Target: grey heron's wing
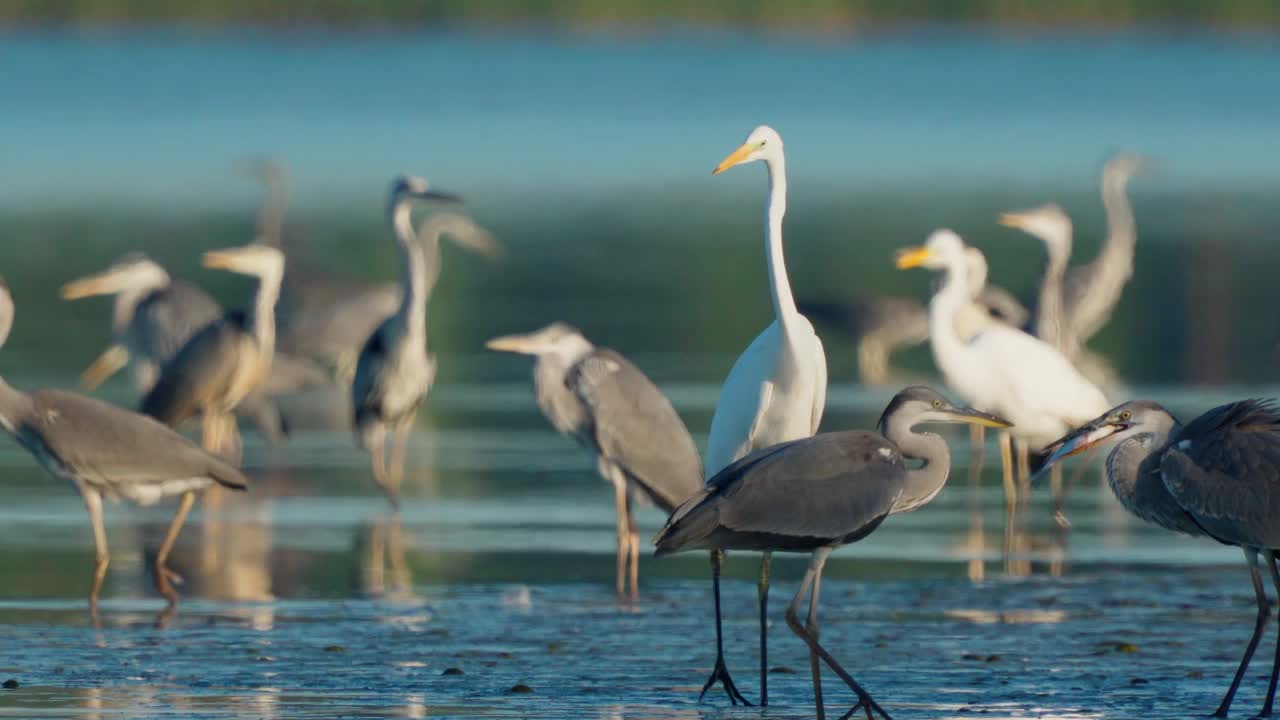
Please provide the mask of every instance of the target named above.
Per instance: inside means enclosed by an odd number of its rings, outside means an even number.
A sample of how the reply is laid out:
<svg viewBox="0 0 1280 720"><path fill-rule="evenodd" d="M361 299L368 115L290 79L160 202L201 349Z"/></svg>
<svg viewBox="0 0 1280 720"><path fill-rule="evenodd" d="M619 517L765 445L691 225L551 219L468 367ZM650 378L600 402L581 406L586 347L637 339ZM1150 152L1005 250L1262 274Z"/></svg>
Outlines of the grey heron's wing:
<svg viewBox="0 0 1280 720"><path fill-rule="evenodd" d="M223 320L209 324L190 339L162 368L159 379L143 400L141 407L142 412L172 427L196 414L205 402L228 386L236 370L244 316L231 312Z"/></svg>
<svg viewBox="0 0 1280 720"><path fill-rule="evenodd" d="M1270 401L1248 400L1217 407L1194 419L1171 439L1161 459L1161 473L1169 493L1210 535L1221 540L1247 546L1276 547L1280 544L1280 461L1280 410Z"/></svg>
<svg viewBox="0 0 1280 720"><path fill-rule="evenodd" d="M150 418L98 400L59 390L41 390L31 394L32 409L20 431L32 434L56 462L78 476L87 476L106 484L127 483L135 485L158 484L168 481L207 477L227 487L244 490L249 484L242 473L221 459L205 451L183 436Z"/></svg>
<svg viewBox="0 0 1280 720"><path fill-rule="evenodd" d="M292 353L339 358L343 353L356 353L372 334L398 307L402 292L398 283L367 285L322 276L303 282L292 282L283 304L279 305L276 312L282 349Z"/></svg>
<svg viewBox="0 0 1280 720"><path fill-rule="evenodd" d="M139 302L129 329L135 347L142 348L153 361L160 365L167 363L197 332L221 317L222 311L218 303L202 290L188 283L177 281L166 288L154 292Z"/></svg>
<svg viewBox="0 0 1280 720"><path fill-rule="evenodd" d="M565 377L565 385L576 394L587 410L588 431L601 455L625 472L658 505L667 512L700 489L702 483L701 462L695 445L686 426L662 391L630 361L615 351L598 347L569 369Z"/></svg>
<svg viewBox="0 0 1280 720"><path fill-rule="evenodd" d="M386 345L385 320L366 340L360 350L351 386L351 399L354 419L357 426L370 414L375 414L380 410L383 387L384 369L388 349Z"/></svg>
<svg viewBox="0 0 1280 720"><path fill-rule="evenodd" d="M327 384L330 376L320 366L308 359L287 353L275 352L272 357L270 370L267 376L254 391L267 396L285 394Z"/></svg>
<svg viewBox="0 0 1280 720"><path fill-rule="evenodd" d="M882 335L887 342L895 346L923 342L928 336L928 314L925 305L915 298L873 295L855 297L844 302L834 301L800 300L797 304L799 311L811 320L842 330L856 338L874 334Z"/></svg>
<svg viewBox="0 0 1280 720"><path fill-rule="evenodd" d="M727 467L710 480L705 490L680 508L655 540L660 554L688 547L713 547L717 539L740 534L811 541L817 544L840 541L874 526L890 513L904 485L906 469L900 450L881 435L861 430L822 434L758 450Z"/></svg>

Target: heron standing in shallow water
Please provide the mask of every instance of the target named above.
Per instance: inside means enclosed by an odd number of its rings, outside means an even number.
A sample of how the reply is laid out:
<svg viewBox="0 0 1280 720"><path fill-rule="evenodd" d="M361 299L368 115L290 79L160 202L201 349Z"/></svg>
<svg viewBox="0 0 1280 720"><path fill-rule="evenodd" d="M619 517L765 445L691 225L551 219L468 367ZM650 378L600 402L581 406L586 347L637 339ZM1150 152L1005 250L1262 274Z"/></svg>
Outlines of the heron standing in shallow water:
<svg viewBox="0 0 1280 720"><path fill-rule="evenodd" d="M198 413L202 415L202 445L208 450L238 457L240 450L239 436L233 413L237 406L267 375L271 367L275 340L274 310L284 266L284 255L277 249L259 243L240 247L206 252L204 256L204 266L258 277L258 287L252 309L248 313L237 311L228 313L193 336L162 369L160 378L143 400L141 411L168 425L175 426Z"/></svg>
<svg viewBox="0 0 1280 720"><path fill-rule="evenodd" d="M132 364L135 386L145 394L155 384L161 369L193 335L222 314L221 306L202 290L186 282L173 280L163 267L142 253L133 252L119 259L104 271L69 282L61 288L62 298L69 300L107 294L114 295L112 318L112 343L81 375L82 387L92 390L127 364Z"/></svg>
<svg viewBox="0 0 1280 720"><path fill-rule="evenodd" d="M817 612L822 570L829 554L839 547L863 539L890 515L915 510L932 500L945 484L950 470L950 453L945 440L936 434L915 432L915 426L929 422L964 423L1003 428L1010 425L998 417L956 407L929 387L912 386L895 395L880 418L877 433L862 431L829 432L760 449L732 464L708 481L704 489L678 507L654 541L658 556L691 549L812 552L811 564L786 614L787 624L859 697L847 718L862 708L871 719L873 711L888 719L889 715L819 643ZM817 718L825 717L819 670L816 665L812 669ZM801 624L799 608L809 594L808 620ZM923 462L918 468L908 470L905 459Z"/></svg>
<svg viewBox="0 0 1280 720"><path fill-rule="evenodd" d="M90 517L96 552L89 599L90 612L96 620L99 594L110 561L103 520L102 499L122 498L141 505L151 505L167 497L180 496L179 506L155 559L155 581L158 592L166 598L170 611L179 601L172 584L182 579L167 566L169 555L197 493L215 484L244 491L248 482L240 471L165 426L145 416L91 398L58 390L38 390L27 394L12 387L0 377L0 424L51 476L70 482L82 496ZM0 346L7 338L14 319L14 305L6 285L0 279Z"/></svg>
<svg viewBox="0 0 1280 720"><path fill-rule="evenodd" d="M1104 442L1117 442L1106 462L1109 484L1123 506L1143 520L1180 533L1211 538L1243 549L1257 600L1255 628L1229 689L1212 716L1225 718L1267 624L1269 612L1258 559L1260 553L1279 594L1280 576L1276 555L1280 548L1280 409L1271 401L1247 400L1216 407L1182 426L1167 409L1151 401L1136 401L1122 404L1053 443L1049 464ZM1278 644L1261 717L1271 716L1280 670L1280 648Z"/></svg>
<svg viewBox="0 0 1280 720"><path fill-rule="evenodd" d="M559 321L532 333L494 338L486 344L490 349L536 356L533 374L536 401L548 420L561 433L572 437L595 452L600 475L614 486L617 529L616 591L619 597L637 598L639 539L632 511L632 496L648 499L667 513L700 489L702 477L698 453L689 431L664 394L636 366L614 350L594 347L577 329Z"/></svg>

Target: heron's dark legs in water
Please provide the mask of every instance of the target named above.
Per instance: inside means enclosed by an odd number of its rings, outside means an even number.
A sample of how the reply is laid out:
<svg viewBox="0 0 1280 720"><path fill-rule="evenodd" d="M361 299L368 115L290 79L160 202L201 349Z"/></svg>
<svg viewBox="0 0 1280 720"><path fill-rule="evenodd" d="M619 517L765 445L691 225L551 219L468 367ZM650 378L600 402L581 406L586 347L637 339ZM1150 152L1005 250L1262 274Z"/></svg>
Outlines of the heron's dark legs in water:
<svg viewBox="0 0 1280 720"><path fill-rule="evenodd" d="M760 629L760 706L768 706L768 688L767 633L768 624L767 615L768 596L771 573L772 552L764 552L762 556L758 584L759 619ZM812 661L816 664L816 658Z"/></svg>
<svg viewBox="0 0 1280 720"><path fill-rule="evenodd" d="M859 697L859 701L841 720L848 718L860 710L865 710L867 717L872 719L872 712L877 713L887 720L892 720L884 710L829 653L818 641L816 613L811 613L812 631L800 622L799 609L809 591L813 588L813 598L810 606L816 608L820 577L827 558L834 549L825 547L814 551L812 559L799 589L789 606L786 615L786 620L792 631L803 639L813 653L823 660ZM825 717L825 709L819 701L815 708L816 716L821 720ZM815 692L820 692L819 688L815 687Z"/></svg>
<svg viewBox="0 0 1280 720"><path fill-rule="evenodd" d="M723 684L725 691L733 705L742 704L748 706L752 705L741 694L736 687L728 671L724 661L721 615L720 588L721 567L723 560L723 551L717 549L710 551L710 558L712 569L715 616L716 644L717 655L713 672L705 684L699 696L700 702L711 687L718 681Z"/></svg>
<svg viewBox="0 0 1280 720"><path fill-rule="evenodd" d="M89 514L95 543L95 563L91 588L89 598L89 612L96 624L98 620L98 601L100 589L103 583L109 563L109 553L103 520L101 495L95 490L86 487L82 489L84 501Z"/></svg>
<svg viewBox="0 0 1280 720"><path fill-rule="evenodd" d="M173 587L173 583L182 584L182 578L168 567L168 558L176 539L195 500L195 491L187 491L181 497L178 509L170 525L156 557L155 565L156 585L158 592L167 599L169 608L176 607L179 597Z"/></svg>
<svg viewBox="0 0 1280 720"><path fill-rule="evenodd" d="M1229 689L1212 717L1223 718L1227 717L1230 706L1247 669L1250 661L1259 643L1269 617L1268 601L1263 586L1256 550L1244 548L1244 552L1249 568L1257 602L1258 609L1253 633Z"/></svg>
<svg viewBox="0 0 1280 720"><path fill-rule="evenodd" d="M1278 634L1278 642L1264 705L1259 717L1271 717L1277 686L1277 682L1280 678L1280 634ZM1277 559L1274 551L1268 550L1264 552L1264 558L1269 568L1274 588L1277 592L1277 597L1280 598L1280 572L1277 568Z"/></svg>

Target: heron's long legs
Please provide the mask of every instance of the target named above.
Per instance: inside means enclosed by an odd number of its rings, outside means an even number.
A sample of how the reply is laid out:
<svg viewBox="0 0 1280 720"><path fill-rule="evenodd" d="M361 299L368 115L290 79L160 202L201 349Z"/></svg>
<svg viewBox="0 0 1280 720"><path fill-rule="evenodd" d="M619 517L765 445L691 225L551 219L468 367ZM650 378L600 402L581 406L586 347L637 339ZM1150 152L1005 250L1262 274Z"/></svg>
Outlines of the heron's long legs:
<svg viewBox="0 0 1280 720"><path fill-rule="evenodd" d="M758 589L760 648L760 706L768 706L768 664L767 641L768 619L767 612L771 570L772 552L763 552L758 582Z"/></svg>
<svg viewBox="0 0 1280 720"><path fill-rule="evenodd" d="M625 482L618 479L611 471L609 475L613 483L615 491L615 511L617 547L616 558L615 588L617 597L621 602L626 596L626 590L625 586L629 548L630 529L627 520L627 488Z"/></svg>
<svg viewBox="0 0 1280 720"><path fill-rule="evenodd" d="M970 425L970 432L969 503L971 551L973 555L968 564L968 576L972 582L981 582L985 576L985 537L983 523L981 496L981 481L985 457L985 427L978 425Z"/></svg>
<svg viewBox="0 0 1280 720"><path fill-rule="evenodd" d="M396 426L392 439L391 458L389 473L389 479L394 489L395 495L398 501L404 475L408 441L412 428L412 421L406 421Z"/></svg>
<svg viewBox="0 0 1280 720"><path fill-rule="evenodd" d="M1277 683L1280 678L1280 634L1278 634L1276 652L1268 685L1267 693L1263 708L1258 717L1271 717L1277 687ZM1264 552L1264 559L1268 566L1273 584L1277 592L1277 597L1280 598L1280 572L1277 568L1277 559L1274 551L1268 550Z"/></svg>
<svg viewBox="0 0 1280 720"><path fill-rule="evenodd" d="M720 586L721 568L723 560L723 553L720 549L710 550L710 559L712 568L713 592L715 615L716 645L717 655L713 671L703 688L699 696L700 703L707 692L718 680L722 683L726 693L733 705L742 704L748 706L752 705L741 695L728 672L724 659L720 596Z"/></svg>
<svg viewBox="0 0 1280 720"><path fill-rule="evenodd" d="M628 532L629 570L630 599L635 602L638 598L639 540L638 528L635 520L630 496L628 495L626 507L626 515Z"/></svg>
<svg viewBox="0 0 1280 720"><path fill-rule="evenodd" d="M156 585L158 591L167 599L169 607L175 607L178 601L178 595L172 586L172 582L182 583L182 578L168 568L168 558L176 539L195 500L195 495L193 491L187 491L181 497L178 509L170 525L157 554L155 563Z"/></svg>
<svg viewBox="0 0 1280 720"><path fill-rule="evenodd" d="M1017 489L1014 482L1013 467L1012 436L1006 431L1001 431L999 435L999 443L1002 467L1002 482L1005 495L1007 514L1012 515L1017 497Z"/></svg>
<svg viewBox="0 0 1280 720"><path fill-rule="evenodd" d="M820 571L814 575L812 590L809 597L809 608L806 620L806 629L816 643L819 639L820 635L818 619L818 599L820 595L821 577ZM825 706L822 689L821 672L817 654L811 649L809 655L815 702L815 706L819 717L822 717Z"/></svg>
<svg viewBox="0 0 1280 720"><path fill-rule="evenodd" d="M386 456L385 441L386 435L385 428L379 427L370 433L366 441L367 449L370 456L371 466L371 472L376 483L383 492L393 508L399 508L399 498L396 491L389 482L386 463Z"/></svg>
<svg viewBox="0 0 1280 720"><path fill-rule="evenodd" d="M1212 716L1220 718L1227 717L1230 706L1261 638L1269 617L1267 596L1266 597L1258 564L1257 551L1249 548L1242 548L1248 563L1257 601L1258 609L1254 630L1243 657L1227 693Z"/></svg>
<svg viewBox="0 0 1280 720"><path fill-rule="evenodd" d="M860 709L865 709L869 718L873 711L887 720L891 720L890 716L856 681L809 632L799 619L799 609L811 587L815 586L816 578L820 575L832 548L820 548L815 550L808 569L799 589L789 606L786 615L786 620L792 631L804 640L812 652L816 653L859 697L859 702L844 716L847 718ZM825 709L819 706L815 708L817 716L820 720L825 717Z"/></svg>
<svg viewBox="0 0 1280 720"><path fill-rule="evenodd" d="M101 495L95 490L88 488L82 488L83 498L88 511L95 543L95 563L91 588L89 596L89 608L91 617L97 622L99 592L104 580L109 563L109 553L103 520Z"/></svg>

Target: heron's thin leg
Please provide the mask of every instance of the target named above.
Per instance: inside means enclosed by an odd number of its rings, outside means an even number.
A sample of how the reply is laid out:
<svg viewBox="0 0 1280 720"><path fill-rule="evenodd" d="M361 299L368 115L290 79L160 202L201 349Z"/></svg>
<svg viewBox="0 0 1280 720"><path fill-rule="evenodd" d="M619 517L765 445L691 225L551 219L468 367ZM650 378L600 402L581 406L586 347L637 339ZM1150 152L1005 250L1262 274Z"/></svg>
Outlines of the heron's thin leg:
<svg viewBox="0 0 1280 720"><path fill-rule="evenodd" d="M1269 617L1268 604L1261 577L1256 550L1248 548L1243 549L1248 564L1256 596L1258 611L1253 634L1227 693L1212 716L1220 718L1227 717L1230 706L1260 640Z"/></svg>
<svg viewBox="0 0 1280 720"><path fill-rule="evenodd" d="M762 556L758 584L759 624L760 640L760 686L761 690L760 701L760 706L768 706L768 646L767 642L768 618L767 611L769 590L771 574L771 563L772 553L765 551Z"/></svg>
<svg viewBox="0 0 1280 720"><path fill-rule="evenodd" d="M968 564L968 576L972 582L981 582L985 576L985 541L981 500L981 481L985 457L985 427L978 425L970 425L970 444L971 454L969 472L969 493L970 539L973 555Z"/></svg>
<svg viewBox="0 0 1280 720"><path fill-rule="evenodd" d="M609 467L602 467L607 473L606 477L613 481L615 492L616 551L615 576L615 589L618 600L623 600L626 596L626 588L627 560L629 556L629 528L627 520L627 489L625 480L619 477Z"/></svg>
<svg viewBox="0 0 1280 720"><path fill-rule="evenodd" d="M721 682L732 704L736 705L740 703L747 706L752 705L740 694L727 670L724 659L721 615L720 592L720 581L723 552L718 549L710 550L710 559L712 568L713 592L715 615L716 645L717 654L713 672L705 684L699 696L700 703L703 699L706 693L717 681Z"/></svg>
<svg viewBox="0 0 1280 720"><path fill-rule="evenodd" d="M626 515L628 535L628 551L630 598L634 603L638 598L639 534L633 511L631 500L628 494L626 506Z"/></svg>
<svg viewBox="0 0 1280 720"><path fill-rule="evenodd" d="M1016 442L1016 458L1019 504L1022 509L1026 509L1030 496L1030 467L1029 448L1025 442Z"/></svg>
<svg viewBox="0 0 1280 720"><path fill-rule="evenodd" d="M411 571L406 559L406 543L399 513L393 513L387 523L387 553L393 590L406 596L412 592L412 578Z"/></svg>
<svg viewBox="0 0 1280 720"><path fill-rule="evenodd" d="M818 599L820 595L821 575L820 569L814 576L812 588L809 598L809 608L806 620L806 628L815 642L819 641L820 635L818 619ZM820 666L818 656L814 651L810 650L810 663L815 702L815 707L821 709L817 712L820 718L823 713L821 708L825 708L822 687Z"/></svg>
<svg viewBox="0 0 1280 720"><path fill-rule="evenodd" d="M95 561L92 584L89 596L89 605L90 615L96 624L98 621L98 605L99 593L105 577L109 563L109 553L103 519L101 494L97 491L86 487L82 489L83 497L89 515L95 543Z"/></svg>
<svg viewBox="0 0 1280 720"><path fill-rule="evenodd" d="M178 535L195 500L195 492L187 491L181 497L177 511L170 525L157 554L155 564L156 584L157 590L167 599L169 608L176 606L179 598L172 586L172 582L182 583L181 577L169 569L167 562L170 553Z"/></svg>
<svg viewBox="0 0 1280 720"><path fill-rule="evenodd" d="M396 497L400 498L400 490L404 475L408 441L412 428L412 422L405 422L398 425L395 429L392 440L391 457L391 464L389 474L389 479L395 491Z"/></svg>
<svg viewBox="0 0 1280 720"><path fill-rule="evenodd" d="M1271 717L1277 687L1277 683L1280 678L1280 634L1278 634L1276 651L1264 705L1259 717ZM1273 585L1277 592L1277 597L1280 598L1280 572L1277 568L1277 559L1274 551L1268 550L1263 553L1269 569Z"/></svg>
<svg viewBox="0 0 1280 720"><path fill-rule="evenodd" d="M789 606L786 615L786 621L793 632L804 640L812 652L816 653L859 697L859 701L845 717L849 717L859 709L866 709L869 717L872 711L881 715L886 720L892 720L885 711L830 654L827 650L820 645L817 639L812 637L799 618L799 609L816 578L821 572L827 558L831 552L832 548L820 548L815 550L809 567L798 591ZM816 709L818 718L824 718L824 709L820 707Z"/></svg>
<svg viewBox="0 0 1280 720"><path fill-rule="evenodd" d="M1014 482L1013 467L1012 436L1006 431L1000 431L999 440L1002 468L1002 480L1005 496L1006 507L1011 515L1017 498L1017 489Z"/></svg>
<svg viewBox="0 0 1280 720"><path fill-rule="evenodd" d="M223 417L224 434L221 440L223 447L223 456L235 465L240 466L243 454L243 441L240 433L235 415L227 412Z"/></svg>
<svg viewBox="0 0 1280 720"><path fill-rule="evenodd" d="M216 414L211 411L207 411L202 414L201 421L201 444L204 449L212 453L217 453L218 436L218 422Z"/></svg>
<svg viewBox="0 0 1280 720"><path fill-rule="evenodd" d="M390 485L387 476L385 442L386 432L384 427L380 426L368 433L366 440L367 450L370 456L371 472L376 483L383 492L393 508L398 508L399 502L398 496Z"/></svg>

